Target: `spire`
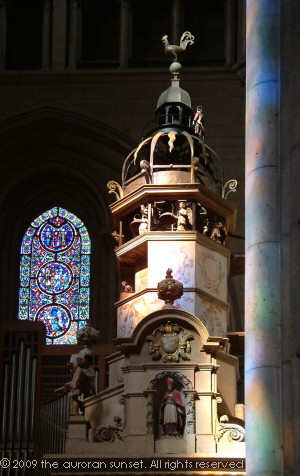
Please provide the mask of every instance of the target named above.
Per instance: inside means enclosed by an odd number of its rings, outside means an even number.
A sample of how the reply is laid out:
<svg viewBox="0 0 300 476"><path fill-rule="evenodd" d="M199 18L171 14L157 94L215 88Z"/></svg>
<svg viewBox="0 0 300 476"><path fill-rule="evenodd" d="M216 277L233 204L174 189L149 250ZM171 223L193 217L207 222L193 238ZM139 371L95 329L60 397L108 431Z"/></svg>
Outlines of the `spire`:
<svg viewBox="0 0 300 476"><path fill-rule="evenodd" d="M164 35L162 39L164 46L165 54L172 54L174 57L169 69L171 74L171 86L161 94L158 100L156 113L159 124L167 124L170 118L173 125L174 123L174 119L170 113L170 108L174 107L181 108L178 111L183 120L184 121L177 121L177 123L183 122L181 124L187 126L189 122L189 117L191 113L191 102L189 94L179 86L179 73L183 66L177 61L177 55L184 52L188 44L194 44L194 36L186 30L181 37L180 41L180 45L169 45L168 36Z"/></svg>

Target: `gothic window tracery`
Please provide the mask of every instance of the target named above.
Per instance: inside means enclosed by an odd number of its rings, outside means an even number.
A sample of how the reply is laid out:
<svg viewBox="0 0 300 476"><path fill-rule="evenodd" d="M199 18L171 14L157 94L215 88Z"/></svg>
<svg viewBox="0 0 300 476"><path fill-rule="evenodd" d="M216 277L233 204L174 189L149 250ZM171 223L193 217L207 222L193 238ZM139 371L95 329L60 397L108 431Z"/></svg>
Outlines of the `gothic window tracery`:
<svg viewBox="0 0 300 476"><path fill-rule="evenodd" d="M88 232L82 221L73 214L60 207L55 207L41 215L31 223L23 238L21 249L20 276L19 307L18 317L23 320L40 321L44 323L46 328L46 342L51 345L58 344L76 344L77 340L76 335L78 330L85 325L89 312L89 292L90 258L91 245Z"/></svg>

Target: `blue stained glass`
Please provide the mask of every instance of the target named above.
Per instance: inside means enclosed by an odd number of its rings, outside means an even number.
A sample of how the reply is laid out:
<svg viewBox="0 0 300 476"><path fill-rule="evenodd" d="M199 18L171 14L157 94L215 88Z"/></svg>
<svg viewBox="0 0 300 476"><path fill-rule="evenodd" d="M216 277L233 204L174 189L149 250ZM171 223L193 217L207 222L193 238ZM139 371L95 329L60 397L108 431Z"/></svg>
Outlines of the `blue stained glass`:
<svg viewBox="0 0 300 476"><path fill-rule="evenodd" d="M83 308L81 314L81 318L87 320L89 317L88 309Z"/></svg>
<svg viewBox="0 0 300 476"><path fill-rule="evenodd" d="M24 299L29 297L29 289L27 288L20 288L20 297Z"/></svg>
<svg viewBox="0 0 300 476"><path fill-rule="evenodd" d="M26 306L27 307L21 306L19 306L19 319L23 320L27 320L28 318L28 307Z"/></svg>
<svg viewBox="0 0 300 476"><path fill-rule="evenodd" d="M40 215L33 223L32 221L32 226L37 228L38 227L49 218L54 217L58 215L58 209L59 208L55 207Z"/></svg>
<svg viewBox="0 0 300 476"><path fill-rule="evenodd" d="M89 266L90 264L89 256L87 255L83 255L81 261L82 265L86 265Z"/></svg>
<svg viewBox="0 0 300 476"><path fill-rule="evenodd" d="M89 294L90 252L91 247L88 232L82 221L73 214L60 207L55 207L50 210L46 211L33 221L23 237L21 249L19 302L19 319L25 319L43 322L46 328L46 342L51 345L62 344L77 344L77 330L84 325L89 316Z"/></svg>
<svg viewBox="0 0 300 476"><path fill-rule="evenodd" d="M81 286L88 286L89 284L89 278L84 276L82 277L81 278Z"/></svg>

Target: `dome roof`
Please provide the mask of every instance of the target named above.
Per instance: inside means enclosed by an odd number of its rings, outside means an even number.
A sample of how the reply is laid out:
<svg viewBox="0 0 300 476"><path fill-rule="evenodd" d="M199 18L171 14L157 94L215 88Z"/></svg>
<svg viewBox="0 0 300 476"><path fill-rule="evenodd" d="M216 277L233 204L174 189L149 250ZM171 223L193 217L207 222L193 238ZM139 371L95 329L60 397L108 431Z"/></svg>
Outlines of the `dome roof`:
<svg viewBox="0 0 300 476"><path fill-rule="evenodd" d="M161 94L158 100L157 107L157 109L161 107L163 104L170 103L181 103L191 108L191 102L189 94L181 88L179 86L179 80L177 79L172 79L172 83L170 87Z"/></svg>

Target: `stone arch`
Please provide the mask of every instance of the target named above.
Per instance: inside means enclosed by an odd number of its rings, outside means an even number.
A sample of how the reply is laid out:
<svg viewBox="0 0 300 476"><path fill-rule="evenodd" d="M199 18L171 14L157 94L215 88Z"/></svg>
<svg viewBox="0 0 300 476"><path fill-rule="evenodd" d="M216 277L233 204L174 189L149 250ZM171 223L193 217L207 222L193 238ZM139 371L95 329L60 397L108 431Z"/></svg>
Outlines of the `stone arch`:
<svg viewBox="0 0 300 476"><path fill-rule="evenodd" d="M92 244L91 271L91 320L99 328L102 342L109 342L115 335L116 322L112 304L117 298L117 267L115 258L111 219L108 207L109 199L105 183L112 179L119 180L120 164L131 148L131 142L112 129L98 122L69 111L48 107L29 110L6 119L0 126L0 152L3 165L1 178L0 209L0 219L5 232L0 238L0 245L4 257L0 269L2 280L0 292L1 302L1 319L17 320L17 311L19 276L19 250L22 238L32 220L46 210L56 206L64 207L81 218L89 230Z"/></svg>
<svg viewBox="0 0 300 476"><path fill-rule="evenodd" d="M169 377L172 377L179 381L183 386L184 387L188 389L192 389L193 388L193 384L192 383L185 375L178 371L172 370L167 370L161 372L154 377L149 383L147 390L153 390L155 385L159 382L159 380Z"/></svg>

